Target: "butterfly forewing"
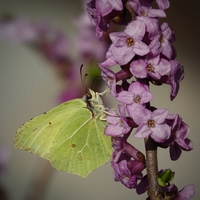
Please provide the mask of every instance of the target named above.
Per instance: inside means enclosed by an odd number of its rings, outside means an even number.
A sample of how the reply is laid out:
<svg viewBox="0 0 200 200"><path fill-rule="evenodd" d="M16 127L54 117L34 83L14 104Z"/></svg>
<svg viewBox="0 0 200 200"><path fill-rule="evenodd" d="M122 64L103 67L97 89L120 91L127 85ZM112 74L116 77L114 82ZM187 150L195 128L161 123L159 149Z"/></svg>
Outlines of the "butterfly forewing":
<svg viewBox="0 0 200 200"><path fill-rule="evenodd" d="M67 120L71 118L74 114L74 113L79 112L80 107L84 107L85 103L80 100L82 99L76 99L62 104L45 113L38 116L30 120L20 127L15 136L15 147L21 149L29 151L40 156L48 159L47 155L48 155L49 152L52 145L55 141L56 136L59 134L63 127L63 126Z"/></svg>

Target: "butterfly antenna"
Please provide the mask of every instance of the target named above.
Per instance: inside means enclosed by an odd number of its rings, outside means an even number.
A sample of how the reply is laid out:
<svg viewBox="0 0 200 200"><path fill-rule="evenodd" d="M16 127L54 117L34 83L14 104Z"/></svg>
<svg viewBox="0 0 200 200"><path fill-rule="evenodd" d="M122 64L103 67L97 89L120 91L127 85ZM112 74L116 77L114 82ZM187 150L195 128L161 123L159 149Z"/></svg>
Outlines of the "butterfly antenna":
<svg viewBox="0 0 200 200"><path fill-rule="evenodd" d="M85 74L83 78L83 63L80 68L80 74L82 87L84 88L84 92L85 90L85 79L88 74Z"/></svg>

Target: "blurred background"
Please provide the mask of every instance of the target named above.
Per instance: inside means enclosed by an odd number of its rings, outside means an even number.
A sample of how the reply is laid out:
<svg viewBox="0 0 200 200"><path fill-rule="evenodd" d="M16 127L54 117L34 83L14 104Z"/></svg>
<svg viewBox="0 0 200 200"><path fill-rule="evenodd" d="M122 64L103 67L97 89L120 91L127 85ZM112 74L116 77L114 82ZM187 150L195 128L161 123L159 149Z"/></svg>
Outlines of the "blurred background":
<svg viewBox="0 0 200 200"><path fill-rule="evenodd" d="M78 0L71 1L67 0L45 0L41 1L37 0L33 1L19 0L0 0L0 18L10 19L11 16L19 16L40 25L41 29L45 36L45 31L50 30L50 35L48 41L42 37L42 47L36 43L29 42L29 38L34 37L34 33L28 34L27 41L23 41L22 33L19 31L19 38L10 38L13 42L6 40L0 40L0 118L0 160L3 164L0 168L0 183L1 189L0 193L5 193L6 199L13 200L35 200L39 199L50 200L61 200L65 199L74 200L86 200L91 199L100 200L104 199L111 200L131 199L144 200L147 194L138 196L134 190L127 189L120 183L114 182L112 169L109 162L89 175L88 179L83 179L77 176L53 170L46 161L37 156L24 151L13 149L13 143L14 135L19 127L25 122L31 118L50 109L59 103L66 99L65 90L68 82L65 82L65 76L62 77L63 71L63 66L67 65L72 66L75 60L79 70L81 64L87 65L88 61L91 66L94 60L82 52L82 58L77 53L77 41L76 37L80 34L80 27L82 23L79 17L83 13L84 7L82 2ZM200 184L199 162L200 146L199 126L200 112L199 106L200 98L199 80L200 70L199 64L200 40L200 18L199 7L200 3L195 0L177 0L171 2L171 6L167 11L168 16L166 20L174 30L176 35L176 42L173 43L176 48L178 55L177 59L185 68L185 78L181 83L181 87L178 95L172 103L169 98L170 86L152 87L154 98L153 103L156 107L169 109L170 113L179 113L183 119L191 128L189 138L194 142L194 150L189 152L183 152L178 161L174 162L170 160L168 150L159 149L159 168L169 168L176 173L174 182L180 189L187 184L195 184L196 188L196 193L194 199L200 199L200 191L198 188ZM58 41L65 41L63 35L67 35L67 45L68 53L71 57L65 57L65 55L58 57L52 50L48 43L55 35L58 36ZM143 141L133 139L132 143L142 151L144 150ZM79 74L76 83L82 88ZM66 47L58 47L61 55ZM52 30L60 30L62 34L56 32ZM79 23L74 21L79 18ZM76 80L72 74L72 80ZM106 45L101 47L103 50ZM77 96L81 93L72 95ZM100 60L103 58L95 58Z"/></svg>

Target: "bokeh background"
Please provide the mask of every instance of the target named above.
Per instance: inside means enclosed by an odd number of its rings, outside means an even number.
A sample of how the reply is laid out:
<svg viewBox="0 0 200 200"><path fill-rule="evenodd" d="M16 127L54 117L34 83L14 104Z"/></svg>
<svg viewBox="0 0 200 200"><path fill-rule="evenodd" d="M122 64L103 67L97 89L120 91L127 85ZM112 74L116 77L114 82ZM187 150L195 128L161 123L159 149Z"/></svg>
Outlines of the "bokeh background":
<svg viewBox="0 0 200 200"><path fill-rule="evenodd" d="M21 200L36 199L37 194L45 200L86 200L91 199L100 200L104 199L109 200L135 199L140 200L145 199L146 195L138 196L134 190L127 189L119 183L114 182L112 169L109 162L91 174L87 179L53 170L46 161L35 155L19 150L13 149L13 139L16 131L24 122L41 113L48 110L57 104L57 97L61 91L60 83L50 66L51 64L42 56L25 45L16 45L8 42L0 41L0 96L0 146L9 154L4 171L0 175L0 183L6 192L9 200ZM189 138L194 142L194 150L189 152L184 152L178 161L174 162L170 160L168 150L159 150L159 168L170 168L176 172L174 182L180 189L185 185L193 183L196 187L196 192L194 200L200 199L200 192L199 188L200 182L199 164L200 146L199 110L200 94L199 84L200 76L200 55L200 21L199 2L195 0L171 0L171 6L167 11L168 16L166 20L174 29L176 36L175 46L178 54L177 60L185 66L185 77L181 84L180 92L172 103L169 99L170 88L168 86L156 87L152 87L152 91L154 95L153 103L156 107L169 109L170 113L179 113L190 127L190 133ZM41 1L37 0L33 1L19 0L0 0L0 16L7 12L25 16L35 21L44 20L48 21L56 27L64 31L69 37L73 37L76 33L72 20L81 14L83 7L81 1L77 0L45 0ZM143 151L143 141L133 139L132 142Z"/></svg>

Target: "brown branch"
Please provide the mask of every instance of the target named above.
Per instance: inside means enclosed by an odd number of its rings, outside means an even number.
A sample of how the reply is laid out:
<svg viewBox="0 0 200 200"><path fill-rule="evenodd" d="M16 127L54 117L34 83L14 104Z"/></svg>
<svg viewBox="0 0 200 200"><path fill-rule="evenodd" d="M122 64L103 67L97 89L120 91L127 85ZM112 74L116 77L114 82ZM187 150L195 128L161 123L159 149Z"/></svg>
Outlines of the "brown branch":
<svg viewBox="0 0 200 200"><path fill-rule="evenodd" d="M145 139L146 157L146 166L148 178L149 186L148 191L148 195L151 200L163 200L161 193L161 189L157 182L158 167L157 156L157 146L156 142L149 137Z"/></svg>

